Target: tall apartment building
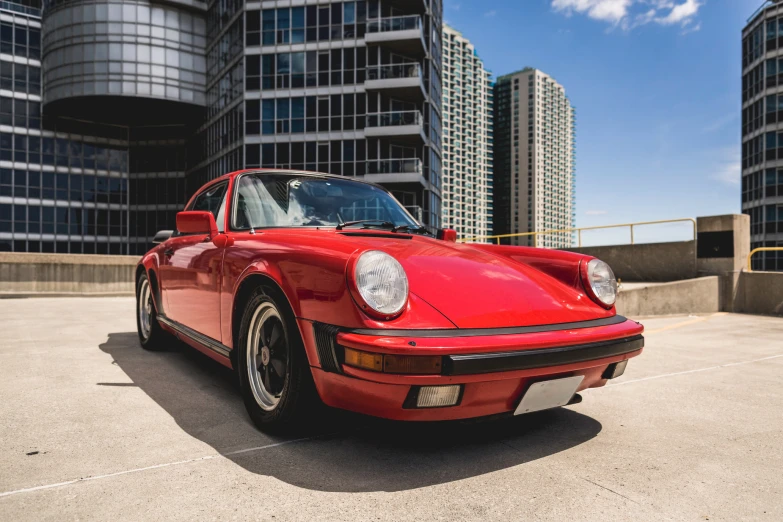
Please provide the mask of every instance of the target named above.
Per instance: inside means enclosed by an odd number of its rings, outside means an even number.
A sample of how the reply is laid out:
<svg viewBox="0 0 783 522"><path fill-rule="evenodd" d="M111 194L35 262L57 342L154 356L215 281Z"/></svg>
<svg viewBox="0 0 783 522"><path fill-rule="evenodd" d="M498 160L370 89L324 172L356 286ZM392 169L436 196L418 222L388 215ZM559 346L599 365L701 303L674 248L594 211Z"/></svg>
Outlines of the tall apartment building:
<svg viewBox="0 0 783 522"><path fill-rule="evenodd" d="M46 0L41 11L40 1L0 2L0 251L142 254L156 230L174 228L174 215L205 181L239 168L270 167L317 170L384 183L426 226L441 226L441 0L282 1L196 0Z"/></svg>
<svg viewBox="0 0 783 522"><path fill-rule="evenodd" d="M492 93L491 73L486 70L472 43L459 32L448 25L443 26L443 166L442 205L444 226L455 229L461 238L492 235Z"/></svg>
<svg viewBox="0 0 783 522"><path fill-rule="evenodd" d="M497 78L494 91L494 234L506 234L574 228L575 219L574 207L575 148L575 111L565 93L565 89L547 74L531 67ZM572 233L540 235L536 246L554 248L572 246ZM534 245L533 237L510 239L511 244Z"/></svg>
<svg viewBox="0 0 783 522"><path fill-rule="evenodd" d="M741 197L742 211L750 216L751 228L751 248L767 246L783 246L783 92L779 91L783 83L783 55L779 54L783 46L783 2L765 2L749 19L742 32L742 193ZM753 270L783 270L783 252L763 252L753 257Z"/></svg>
<svg viewBox="0 0 783 522"><path fill-rule="evenodd" d="M234 0L213 2L207 15L207 121L199 134L204 157L196 159L193 177L204 181L239 166L305 169L358 177L384 184L419 220L433 228L440 226L441 204L441 0L364 0L343 2L266 0L246 3Z"/></svg>

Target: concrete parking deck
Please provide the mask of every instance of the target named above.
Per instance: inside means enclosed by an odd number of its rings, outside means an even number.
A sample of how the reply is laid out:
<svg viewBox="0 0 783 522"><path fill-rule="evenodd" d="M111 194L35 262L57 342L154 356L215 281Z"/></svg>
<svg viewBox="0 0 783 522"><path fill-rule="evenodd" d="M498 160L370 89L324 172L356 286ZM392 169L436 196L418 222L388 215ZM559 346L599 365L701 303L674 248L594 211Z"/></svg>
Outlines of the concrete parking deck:
<svg viewBox="0 0 783 522"><path fill-rule="evenodd" d="M272 438L257 431L250 423L230 373L191 350L179 347L164 353L145 352L137 345L132 298L0 299L3 333L0 349L0 520L192 520L196 519L277 520L783 520L783 318L722 314L645 319L647 342L644 354L631 362L625 375L605 388L587 391L581 404L504 421L434 425L396 424L333 412L301 439Z"/></svg>

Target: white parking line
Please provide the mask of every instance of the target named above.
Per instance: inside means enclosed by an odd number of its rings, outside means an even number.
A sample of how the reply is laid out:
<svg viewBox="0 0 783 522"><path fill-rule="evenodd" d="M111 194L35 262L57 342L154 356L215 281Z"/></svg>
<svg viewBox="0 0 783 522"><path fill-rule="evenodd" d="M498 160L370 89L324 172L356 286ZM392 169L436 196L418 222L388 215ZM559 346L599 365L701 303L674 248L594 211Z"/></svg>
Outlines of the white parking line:
<svg viewBox="0 0 783 522"><path fill-rule="evenodd" d="M678 328L705 321L710 319L714 317L719 317L729 315L725 312L718 312L712 314L708 316L704 316L698 317L694 319L683 321L659 328L645 331L645 336L655 334L660 332Z"/></svg>
<svg viewBox="0 0 783 522"><path fill-rule="evenodd" d="M670 373L653 376L614 383L610 383L608 387L618 386L645 381L687 374L708 371L728 367L741 365L764 361L783 357L783 354L779 354L762 358L744 361L730 363L714 366L696 369Z"/></svg>
<svg viewBox="0 0 783 522"><path fill-rule="evenodd" d="M77 483L102 479L128 474L136 473L151 470L210 460L220 457L225 457L277 447L289 444L311 440L328 436L334 434L324 434L316 436L297 439L275 443L267 445L237 450L225 453L220 453L184 460L159 464L140 468L136 468L112 473L85 477L67 481L26 488L10 491L0 493L0 498L13 495L61 487Z"/></svg>

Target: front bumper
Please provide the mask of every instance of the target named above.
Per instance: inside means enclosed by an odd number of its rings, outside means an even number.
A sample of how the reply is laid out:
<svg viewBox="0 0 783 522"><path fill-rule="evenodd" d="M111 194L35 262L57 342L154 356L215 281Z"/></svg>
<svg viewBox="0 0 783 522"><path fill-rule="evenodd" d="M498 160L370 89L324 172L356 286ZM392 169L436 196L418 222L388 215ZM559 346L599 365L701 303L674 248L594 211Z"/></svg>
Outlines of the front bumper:
<svg viewBox="0 0 783 522"><path fill-rule="evenodd" d="M609 365L640 355L643 347L642 325L620 316L611 318L559 325L481 330L342 331L338 328L300 320L300 325L317 389L321 398L327 405L379 417L401 420L454 420L513 412L528 387L534 382L547 379L579 375L585 376L578 390L606 385L605 373ZM343 365L340 353L346 347L373 353L403 355L438 355L443 357L442 373L435 375L405 375L375 372ZM460 401L456 406L415 409L405 402L414 386L462 385Z"/></svg>

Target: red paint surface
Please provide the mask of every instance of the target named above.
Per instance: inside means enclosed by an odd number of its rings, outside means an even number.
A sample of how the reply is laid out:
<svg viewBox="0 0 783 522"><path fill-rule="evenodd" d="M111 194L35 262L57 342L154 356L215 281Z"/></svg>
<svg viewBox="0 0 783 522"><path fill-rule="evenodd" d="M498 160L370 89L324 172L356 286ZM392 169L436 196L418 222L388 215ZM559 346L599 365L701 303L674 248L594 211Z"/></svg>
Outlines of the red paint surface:
<svg viewBox="0 0 783 522"><path fill-rule="evenodd" d="M204 221L209 222L210 233L196 233L172 238L146 253L141 262L148 274L155 276L154 300L159 312L233 349L233 322L241 320L242 310L234 311L234 302L241 284L261 281L246 278L260 276L280 287L296 316L319 393L327 404L390 418L423 419L462 418L512 410L527 382L542 375L585 373L585 386L603 386L600 375L607 365L630 355L562 367L474 376L397 376L346 369L345 376L321 372L312 334L312 321L350 328L391 329L433 329L490 328L568 323L614 316L614 308L607 310L587 297L578 271L591 257L574 253L523 247L461 244L432 238L374 230L343 232L330 228L286 228L233 232L229 227L234 180L242 171L211 181L203 190L227 178L229 183L224 232L218 233L208 218L188 212L178 214L178 225L195 230L204 230ZM371 337L342 333L339 344L382 353L430 354L473 353L571 345L620 338L641 333L643 327L628 320L618 325L535 334L429 338ZM404 311L391 320L380 320L364 313L350 293L346 270L351 257L366 250L382 250L400 261L409 278L410 296ZM461 406L434 410L402 410L401 405L412 384L467 383ZM221 356L212 357L226 365L231 363Z"/></svg>

